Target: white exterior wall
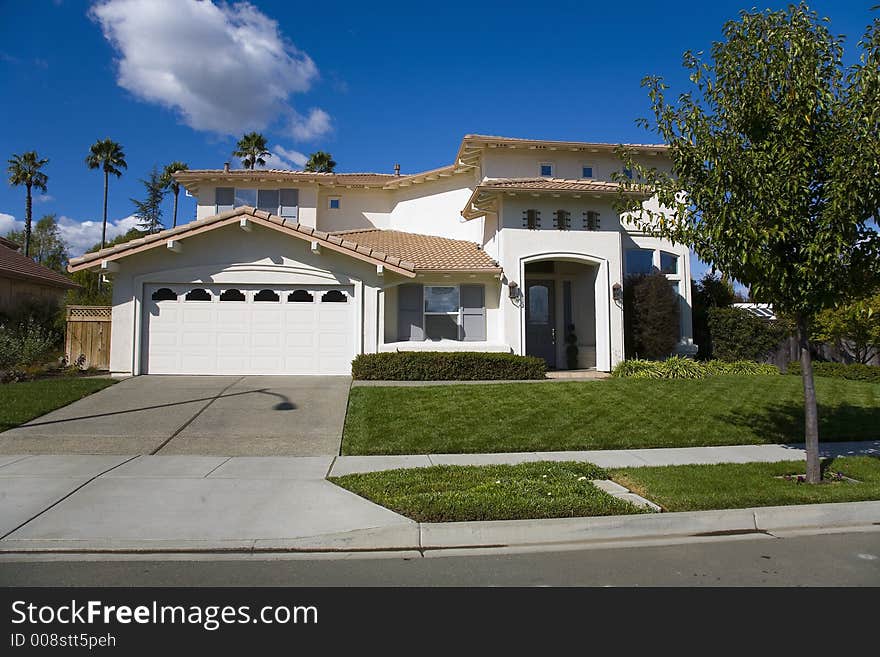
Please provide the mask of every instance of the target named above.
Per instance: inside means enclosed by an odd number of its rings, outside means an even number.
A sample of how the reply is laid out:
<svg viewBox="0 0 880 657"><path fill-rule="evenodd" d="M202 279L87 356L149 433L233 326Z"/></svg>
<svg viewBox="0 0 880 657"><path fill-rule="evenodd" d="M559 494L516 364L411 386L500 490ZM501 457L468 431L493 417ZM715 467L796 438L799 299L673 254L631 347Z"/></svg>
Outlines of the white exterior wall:
<svg viewBox="0 0 880 657"><path fill-rule="evenodd" d="M320 187L317 196L317 228L326 232L357 229L388 228L393 194L389 190L357 188ZM329 198L340 198L340 209L329 209Z"/></svg>
<svg viewBox="0 0 880 657"><path fill-rule="evenodd" d="M113 327L111 341L110 370L115 374L128 374L141 372L142 298L145 285L161 283L304 285L354 285L357 325L352 327L357 337L357 352L375 352L377 348L378 291L388 282L402 277L386 272L385 278L377 277L374 265L326 249L319 256L310 252L310 242L281 234L273 229L252 225L252 232L244 232L235 224L181 240L183 251L177 255L163 246L130 256L120 261L120 271L114 276L113 299Z"/></svg>
<svg viewBox="0 0 880 657"><path fill-rule="evenodd" d="M610 152L575 152L562 150L532 149L501 149L483 148L482 176L490 178L530 178L540 177L540 163L553 163L553 178L578 179L582 178L582 170L584 165L593 166L593 179L598 180L611 181L613 172L622 170L621 162ZM663 157L655 155L644 155L637 158L643 165L663 168L666 164Z"/></svg>
<svg viewBox="0 0 880 657"><path fill-rule="evenodd" d="M482 245L484 241L483 228L483 218L465 222L461 214L474 188L475 182L470 174L465 173L433 181L425 182L394 190L393 200L394 204L386 228L403 231L470 241Z"/></svg>

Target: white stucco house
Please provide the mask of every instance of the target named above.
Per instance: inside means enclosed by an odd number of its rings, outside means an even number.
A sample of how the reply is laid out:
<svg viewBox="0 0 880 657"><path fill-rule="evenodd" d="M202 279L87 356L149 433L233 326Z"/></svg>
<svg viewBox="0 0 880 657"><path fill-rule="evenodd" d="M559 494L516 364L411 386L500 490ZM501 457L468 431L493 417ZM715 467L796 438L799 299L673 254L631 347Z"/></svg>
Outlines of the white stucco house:
<svg viewBox="0 0 880 657"><path fill-rule="evenodd" d="M416 174L321 173L281 170L189 170L174 176L198 202L196 221L71 260L69 270L93 269L113 278L111 372L120 374L347 374L356 354L400 350L495 351L542 356L551 368L566 369L566 339L572 328L578 344L578 367L609 371L624 355L622 287L626 274L662 270L680 294L682 348L692 344L689 252L685 247L641 234L625 223L611 205L618 190L611 173L622 169L613 144L550 141L467 135L449 166ZM655 167L669 166L664 145L631 145L638 157Z"/></svg>

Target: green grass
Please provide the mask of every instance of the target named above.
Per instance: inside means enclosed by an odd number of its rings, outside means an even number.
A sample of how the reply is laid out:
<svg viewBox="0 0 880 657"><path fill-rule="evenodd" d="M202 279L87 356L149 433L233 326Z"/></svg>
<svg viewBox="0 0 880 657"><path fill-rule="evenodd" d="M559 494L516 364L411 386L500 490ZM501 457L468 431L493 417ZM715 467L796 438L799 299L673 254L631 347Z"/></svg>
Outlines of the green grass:
<svg viewBox="0 0 880 657"><path fill-rule="evenodd" d="M880 499L880 458L863 456L837 458L827 466L829 472L839 471L859 482L836 481L813 485L774 478L786 474L804 474L805 462L758 463L627 468L611 471L612 479L670 511L686 511L837 502L848 502Z"/></svg>
<svg viewBox="0 0 880 657"><path fill-rule="evenodd" d="M698 380L652 380L618 379L564 383L445 385L426 387L354 387L351 392L343 442L343 454L399 454L616 449L799 442L803 435L803 391L799 376L719 376ZM880 384L817 377L816 382L820 420L820 434L823 441L877 439L880 435Z"/></svg>
<svg viewBox="0 0 880 657"><path fill-rule="evenodd" d="M114 381L108 378L94 378L58 377L18 383L0 384L0 431L4 431L112 385Z"/></svg>
<svg viewBox="0 0 880 657"><path fill-rule="evenodd" d="M549 518L631 514L647 512L629 503L618 499L592 486L589 480L608 478L605 471L592 464L561 462L536 462L514 465L472 466L439 466L348 475L329 479L334 483L374 502L420 522L441 522Z"/></svg>

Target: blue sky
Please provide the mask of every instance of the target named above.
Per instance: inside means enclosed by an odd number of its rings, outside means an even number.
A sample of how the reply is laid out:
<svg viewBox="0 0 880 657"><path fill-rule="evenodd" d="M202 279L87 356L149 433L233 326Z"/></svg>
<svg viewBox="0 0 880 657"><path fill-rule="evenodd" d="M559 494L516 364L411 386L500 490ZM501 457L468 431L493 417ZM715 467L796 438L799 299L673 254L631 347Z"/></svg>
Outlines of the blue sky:
<svg viewBox="0 0 880 657"><path fill-rule="evenodd" d="M111 179L110 207L111 235L131 225L132 197L142 196L141 182L153 166L180 159L194 168L219 168L229 159L236 139L244 130L259 129L269 138L277 166L298 166L304 154L320 149L332 152L340 171L390 171L397 161L407 173L449 164L464 133L594 141L656 141L656 137L636 127L633 120L648 113L647 96L638 83L645 74L661 74L673 84L683 85L682 51L707 49L720 36L722 23L750 5L726 1L593 3L575 2L535 3L331 3L273 1L197 5L188 0L29 0L0 0L0 78L4 94L0 107L0 152L5 157L31 149L48 158L49 194L34 205L35 218L57 212L74 256L100 237L102 177L82 164L89 147L97 138L110 137L124 145L129 167L121 180ZM850 58L878 0L814 1L813 8L832 19L832 31L846 35ZM0 184L0 235L23 219L24 191ZM195 204L181 196L180 221L192 219ZM779 8L788 3L764 1L759 8Z"/></svg>

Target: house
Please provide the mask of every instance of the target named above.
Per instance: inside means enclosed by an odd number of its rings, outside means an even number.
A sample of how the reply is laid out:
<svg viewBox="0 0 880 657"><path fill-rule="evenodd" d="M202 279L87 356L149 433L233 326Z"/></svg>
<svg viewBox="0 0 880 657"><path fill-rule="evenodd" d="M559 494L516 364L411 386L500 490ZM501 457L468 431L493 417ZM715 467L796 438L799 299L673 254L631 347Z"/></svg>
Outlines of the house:
<svg viewBox="0 0 880 657"><path fill-rule="evenodd" d="M553 368L566 368L566 338L573 325L578 345L578 367L609 371L623 356L623 316L621 287L627 274L663 271L681 296L681 347L691 346L689 253L686 247L641 234L622 221L612 204L618 189L611 172L622 169L613 144L548 141L469 135L464 138L451 165L415 174L321 173L281 170L190 170L177 173L175 177L197 201L197 218L191 223L70 260L70 272L89 268L114 277L111 371L120 374L348 374L355 354L401 350L487 351L539 355ZM638 157L655 167L668 166L667 148L659 145L633 145Z"/></svg>
<svg viewBox="0 0 880 657"><path fill-rule="evenodd" d="M19 251L20 245L0 236L0 314L9 314L25 303L34 302L58 306L62 302L67 290L79 287L76 283L57 272L39 264Z"/></svg>

